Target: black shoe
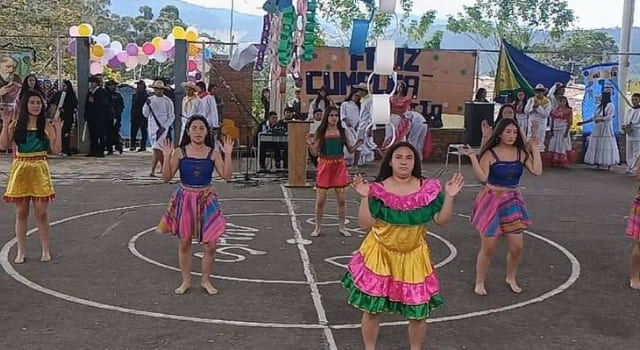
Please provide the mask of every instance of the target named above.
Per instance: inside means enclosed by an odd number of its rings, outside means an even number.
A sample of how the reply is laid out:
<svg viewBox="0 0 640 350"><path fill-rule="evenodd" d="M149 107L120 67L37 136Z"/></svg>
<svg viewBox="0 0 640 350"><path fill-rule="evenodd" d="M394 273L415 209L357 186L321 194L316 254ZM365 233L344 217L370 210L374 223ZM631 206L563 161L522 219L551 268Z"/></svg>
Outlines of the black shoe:
<svg viewBox="0 0 640 350"><path fill-rule="evenodd" d="M139 152L145 152L146 150L146 148L140 148L136 151Z"/></svg>

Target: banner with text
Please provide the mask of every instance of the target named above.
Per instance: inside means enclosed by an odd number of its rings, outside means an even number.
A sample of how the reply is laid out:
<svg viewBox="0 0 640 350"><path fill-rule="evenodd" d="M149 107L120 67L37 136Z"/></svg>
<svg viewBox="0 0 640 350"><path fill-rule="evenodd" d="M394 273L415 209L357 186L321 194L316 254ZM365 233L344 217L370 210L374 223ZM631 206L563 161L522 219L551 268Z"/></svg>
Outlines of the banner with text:
<svg viewBox="0 0 640 350"><path fill-rule="evenodd" d="M413 96L417 111L425 113L429 104L442 104L444 114L462 114L464 110L464 103L470 100L473 95L476 61L476 53L402 48L397 48L395 54L395 70L398 74L398 80L407 83L408 94ZM367 48L364 55L349 55L349 48L333 47L319 47L315 49L313 61L301 62L301 73L303 77L303 87L301 93L302 111L306 112L309 108L310 101L314 98L321 87L325 87L330 97L337 103L343 101L351 90L351 86L365 82L374 68L375 48ZM372 81L373 91L377 93L393 90L393 84L387 84L387 77L375 76Z"/></svg>

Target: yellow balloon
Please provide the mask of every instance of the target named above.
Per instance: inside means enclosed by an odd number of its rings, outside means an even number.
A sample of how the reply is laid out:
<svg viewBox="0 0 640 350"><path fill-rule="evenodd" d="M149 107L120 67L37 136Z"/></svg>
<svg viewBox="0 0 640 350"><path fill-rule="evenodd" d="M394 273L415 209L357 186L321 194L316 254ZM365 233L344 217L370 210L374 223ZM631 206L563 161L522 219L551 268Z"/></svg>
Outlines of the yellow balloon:
<svg viewBox="0 0 640 350"><path fill-rule="evenodd" d="M160 37L154 37L151 42L158 51L160 48L161 43L163 39Z"/></svg>
<svg viewBox="0 0 640 350"><path fill-rule="evenodd" d="M78 25L78 34L83 37L87 37L91 35L93 33L93 29L92 26L86 23L85 23Z"/></svg>
<svg viewBox="0 0 640 350"><path fill-rule="evenodd" d="M105 52L105 50L103 46L99 44L96 44L92 46L91 50L92 54L96 57L101 58L104 56Z"/></svg>
<svg viewBox="0 0 640 350"><path fill-rule="evenodd" d="M195 45L189 45L188 50L189 57L190 56L195 56L197 55L199 50L197 48Z"/></svg>
<svg viewBox="0 0 640 350"><path fill-rule="evenodd" d="M179 26L175 26L172 31L172 35L173 34L175 39L184 39L186 38L186 34L185 29Z"/></svg>
<svg viewBox="0 0 640 350"><path fill-rule="evenodd" d="M198 37L196 32L192 31L187 31L186 34L186 40L191 42L195 42L196 41Z"/></svg>

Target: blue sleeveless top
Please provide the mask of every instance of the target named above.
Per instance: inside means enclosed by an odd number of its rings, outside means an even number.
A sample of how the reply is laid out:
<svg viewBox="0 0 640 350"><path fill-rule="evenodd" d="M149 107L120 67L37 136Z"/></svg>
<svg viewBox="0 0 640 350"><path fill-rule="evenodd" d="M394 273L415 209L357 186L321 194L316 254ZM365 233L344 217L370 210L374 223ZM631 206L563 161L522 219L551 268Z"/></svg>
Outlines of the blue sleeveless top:
<svg viewBox="0 0 640 350"><path fill-rule="evenodd" d="M523 165L520 159L520 152L518 149L518 156L516 161L501 161L492 149L489 150L496 161L490 166L487 183L494 186L510 188L514 188L518 186L521 177L523 173Z"/></svg>
<svg viewBox="0 0 640 350"><path fill-rule="evenodd" d="M186 148L182 147L183 157L179 163L180 179L182 184L189 187L206 187L210 185L212 178L214 167L214 162L211 158L213 152L213 148L211 149L206 158L192 158L187 155Z"/></svg>

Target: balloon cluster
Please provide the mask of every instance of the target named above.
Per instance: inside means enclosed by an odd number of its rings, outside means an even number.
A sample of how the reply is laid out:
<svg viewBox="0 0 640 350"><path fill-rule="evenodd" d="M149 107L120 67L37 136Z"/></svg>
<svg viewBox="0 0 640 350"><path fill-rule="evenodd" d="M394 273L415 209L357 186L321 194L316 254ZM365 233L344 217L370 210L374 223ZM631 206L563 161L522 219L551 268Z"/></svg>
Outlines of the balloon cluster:
<svg viewBox="0 0 640 350"><path fill-rule="evenodd" d="M141 65L146 65L152 59L160 63L165 62L175 56L175 39L181 39L189 41L188 51L189 55L188 66L189 72L195 72L203 64L203 45L197 42L207 41L206 38L198 37L198 32L196 28L192 27L185 29L179 26L174 27L171 33L165 39L159 36L155 37L149 42L144 42L141 46L134 42L124 44L116 40L112 40L108 34L104 33L93 36L93 29L90 24L85 23L69 28L69 34L72 38L83 37L90 37L90 74L97 74L102 73L105 66L115 69L119 68L123 65L127 68L131 69ZM76 56L77 41L72 39L67 49L72 55ZM209 59L212 55L209 49L205 47L204 52L205 59ZM209 71L209 66L205 64L205 71Z"/></svg>
<svg viewBox="0 0 640 350"><path fill-rule="evenodd" d="M293 42L292 42L295 25L295 11L292 5L287 7L282 10L281 27L280 37L278 49L278 61L281 66L286 66L290 64L292 58L293 48Z"/></svg>

